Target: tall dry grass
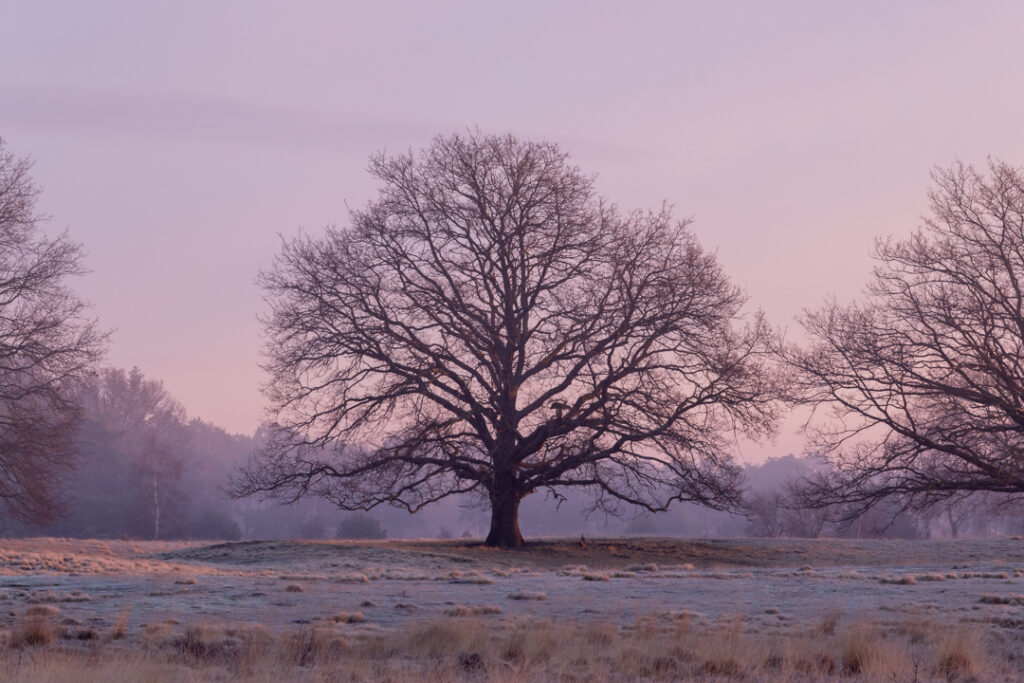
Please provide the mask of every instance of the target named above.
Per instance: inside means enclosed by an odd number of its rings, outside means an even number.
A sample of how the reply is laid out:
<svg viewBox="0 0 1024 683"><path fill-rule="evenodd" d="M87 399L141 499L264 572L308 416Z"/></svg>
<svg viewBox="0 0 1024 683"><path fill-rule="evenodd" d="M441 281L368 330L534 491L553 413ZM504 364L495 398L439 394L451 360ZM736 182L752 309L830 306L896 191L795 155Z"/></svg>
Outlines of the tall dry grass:
<svg viewBox="0 0 1024 683"><path fill-rule="evenodd" d="M26 615L2 636L0 647L0 681L12 683L82 681L178 681L196 683L219 681L446 681L669 681L673 680L799 682L822 681L1020 681L1023 677L1019 655L1021 634L1001 637L980 627L910 619L892 624L848 622L834 614L807 626L769 632L758 622L737 617L707 624L688 614L646 617L625 628L604 622L551 621L532 618L506 619L485 611L475 614L419 622L396 630L375 630L357 621L332 621L274 634L260 624L158 624L126 637L81 638L47 614Z"/></svg>

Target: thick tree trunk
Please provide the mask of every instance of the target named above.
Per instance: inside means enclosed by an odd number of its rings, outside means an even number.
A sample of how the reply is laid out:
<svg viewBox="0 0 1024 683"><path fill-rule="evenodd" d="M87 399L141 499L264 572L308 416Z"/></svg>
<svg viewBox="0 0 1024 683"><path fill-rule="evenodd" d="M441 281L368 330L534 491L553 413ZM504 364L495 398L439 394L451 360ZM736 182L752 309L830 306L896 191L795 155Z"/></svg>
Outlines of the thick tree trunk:
<svg viewBox="0 0 1024 683"><path fill-rule="evenodd" d="M521 498L518 494L507 494L491 495L492 516L490 530L484 545L495 547L521 547L524 543L523 538L520 532L518 521L518 509Z"/></svg>

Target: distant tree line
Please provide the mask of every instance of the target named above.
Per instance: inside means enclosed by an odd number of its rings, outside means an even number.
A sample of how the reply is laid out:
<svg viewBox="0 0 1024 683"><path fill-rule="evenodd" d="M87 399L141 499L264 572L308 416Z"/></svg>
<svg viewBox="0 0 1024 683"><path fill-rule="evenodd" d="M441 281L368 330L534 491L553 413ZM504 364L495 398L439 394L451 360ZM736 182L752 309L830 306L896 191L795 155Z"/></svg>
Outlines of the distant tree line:
<svg viewBox="0 0 1024 683"><path fill-rule="evenodd" d="M834 476L832 463L820 456L796 457L789 455L744 468L748 485L742 512L747 521L744 531L748 535L762 537L805 537L905 538L956 537L963 535L1024 534L1024 504L1015 496L986 493L968 493L927 506L917 507L897 496L886 496L865 507L836 501L830 506L808 505L805 488L816 485L822 477Z"/></svg>
<svg viewBox="0 0 1024 683"><path fill-rule="evenodd" d="M199 420L188 420L182 406L168 394L161 382L147 378L137 368L127 371L106 367L76 387L75 398L82 411L74 438L73 470L61 489L67 511L55 521L34 529L34 533L79 537L184 538L237 538L242 534L225 497L218 489L228 469L252 447L251 439L229 436L220 429Z"/></svg>

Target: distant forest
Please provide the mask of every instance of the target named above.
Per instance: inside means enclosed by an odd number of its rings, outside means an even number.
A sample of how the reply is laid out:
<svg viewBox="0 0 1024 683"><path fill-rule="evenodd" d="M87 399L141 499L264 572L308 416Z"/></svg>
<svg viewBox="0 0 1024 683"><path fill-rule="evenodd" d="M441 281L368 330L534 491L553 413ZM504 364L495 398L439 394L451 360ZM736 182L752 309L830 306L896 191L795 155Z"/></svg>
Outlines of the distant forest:
<svg viewBox="0 0 1024 683"><path fill-rule="evenodd" d="M76 469L63 481L65 506L57 522L38 526L0 517L1 535L152 539L411 538L481 538L487 532L487 506L470 495L448 498L414 515L398 508L380 507L366 513L347 513L320 499L304 499L290 505L253 499L233 500L223 491L231 472L259 447L262 434L237 435L188 414L157 379L147 378L141 371L107 368L96 375L79 396L85 415L77 436ZM746 514L719 512L691 504L681 504L661 514L626 512L620 518L595 509L591 495L570 491L560 500L540 492L524 499L521 512L521 525L532 537L586 535L815 537L819 536L927 538L965 535L1024 534L1024 517L991 495L976 494L919 513L878 506L852 523L832 522L828 511L791 508L788 487L804 475L827 466L813 457L784 456L746 467Z"/></svg>

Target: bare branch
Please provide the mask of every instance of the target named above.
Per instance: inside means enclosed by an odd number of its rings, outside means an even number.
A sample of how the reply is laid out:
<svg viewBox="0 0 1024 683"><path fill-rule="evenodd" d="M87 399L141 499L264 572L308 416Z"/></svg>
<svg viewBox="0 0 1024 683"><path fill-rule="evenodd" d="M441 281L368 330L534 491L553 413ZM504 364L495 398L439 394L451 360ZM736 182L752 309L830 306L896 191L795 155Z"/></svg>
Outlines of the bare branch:
<svg viewBox="0 0 1024 683"><path fill-rule="evenodd" d="M1004 163L990 160L987 176L962 163L934 173L930 215L921 229L905 241L880 240L876 248L877 265L864 303L842 307L834 303L805 316L802 324L815 341L809 349L785 349L786 360L798 371L798 388L807 402L833 407L832 419L812 425L813 447L830 455L838 471L807 490L819 505L839 501L851 503L851 516L885 495L899 496L905 505L919 508L975 491L1018 493L1024 490L1024 244L1024 173Z"/></svg>
<svg viewBox="0 0 1024 683"><path fill-rule="evenodd" d="M73 439L79 411L69 392L100 357L107 338L88 315L87 307L65 284L67 277L81 273L81 248L63 235L50 240L39 232L40 217L34 209L38 191L29 174L31 162L13 155L0 138L0 499L8 513L27 521L51 521L60 510L59 486L73 464Z"/></svg>
<svg viewBox="0 0 1024 683"><path fill-rule="evenodd" d="M594 194L592 185L556 146L476 135L438 139L422 154L374 158L370 170L383 184L378 199L351 215L351 227L286 242L274 266L260 274L270 311L263 321L268 337L266 389L276 438L240 478L235 492L296 496L314 492L353 510L388 501L414 509L454 491L486 490L494 509L514 509L521 497L541 487L584 485L617 500L658 510L679 499L725 507L737 501L737 469L727 452L731 434L762 436L775 428L777 381L768 364L770 330L758 316L743 322L744 295L728 282L714 258L669 211L623 214ZM521 542L516 528L500 544Z"/></svg>

